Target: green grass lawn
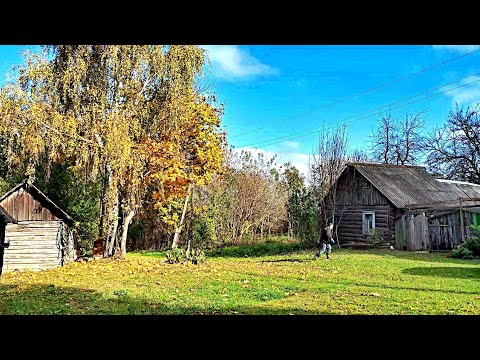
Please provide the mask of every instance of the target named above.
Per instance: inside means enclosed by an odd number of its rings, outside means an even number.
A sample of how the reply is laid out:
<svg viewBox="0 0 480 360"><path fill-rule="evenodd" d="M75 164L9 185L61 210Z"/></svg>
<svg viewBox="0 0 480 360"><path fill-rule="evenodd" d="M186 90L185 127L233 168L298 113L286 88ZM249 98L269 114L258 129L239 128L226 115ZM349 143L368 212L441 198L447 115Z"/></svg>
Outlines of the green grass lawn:
<svg viewBox="0 0 480 360"><path fill-rule="evenodd" d="M125 261L100 260L84 263L74 263L61 268L37 272L3 273L0 285L0 314L301 314L480 314L480 260L452 260L441 253L415 253L392 250L333 250L332 261L312 260L316 249L303 249L299 244L279 243L267 243L263 245L226 248L208 255L205 264L164 264L165 253L130 253Z"/></svg>

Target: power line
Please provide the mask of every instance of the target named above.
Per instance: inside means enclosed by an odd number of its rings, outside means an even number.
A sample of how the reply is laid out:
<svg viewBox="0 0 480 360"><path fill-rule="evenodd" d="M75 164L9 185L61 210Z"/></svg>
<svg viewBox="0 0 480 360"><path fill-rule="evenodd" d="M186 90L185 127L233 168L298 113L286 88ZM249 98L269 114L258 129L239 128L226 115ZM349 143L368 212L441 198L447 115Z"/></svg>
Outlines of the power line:
<svg viewBox="0 0 480 360"><path fill-rule="evenodd" d="M373 116L375 112L390 106L409 99L419 96L437 89L449 85L453 83L450 83L434 89L432 89L414 96L409 97L404 99L366 112L343 119L344 122L336 122L337 126L333 125L325 128L317 128L308 130L294 134L289 135L264 141L263 142L244 145L241 147L252 146L260 146L258 145L269 146L281 142L288 140L294 139L312 134L321 130L328 129L336 127ZM450 91L475 83L480 82L480 80L476 80L465 84L461 85L438 93L404 104L398 106L390 109L390 110L394 110L405 106L414 103L425 100L432 97L437 96ZM360 118L347 121L348 119L357 118L357 117L361 117ZM454 83L462 80L465 78L452 82ZM469 78L476 74L468 76ZM362 116L368 114L371 113L370 115Z"/></svg>
<svg viewBox="0 0 480 360"><path fill-rule="evenodd" d="M425 94L438 89L445 87L463 80L476 75L480 74L480 72L477 72L460 79L426 91L400 100L369 111L356 115L351 116L346 118L339 122L333 124L338 124L344 121L371 113L376 112L384 108L392 107L391 106L405 101ZM302 134L307 132L310 134L312 129L294 134L268 140L257 143L249 144L243 146L261 145L265 143L268 143L275 140L281 139L285 139L297 134ZM401 106L409 105L405 104ZM423 100L422 98L418 101ZM449 91L454 89L450 89ZM315 130L315 132L319 130Z"/></svg>
<svg viewBox="0 0 480 360"><path fill-rule="evenodd" d="M296 115L287 118L278 122L265 125L265 126L250 130L240 134L229 137L234 138L262 130L269 127L283 123L290 120L310 114L317 111L337 104L358 96L360 96L381 88L404 80L408 78L419 74L440 66L448 63L455 60L459 59L480 51L480 49L478 49L467 53L440 63L402 77L393 80L382 84L364 91L347 97L325 105L318 107L312 109L312 110Z"/></svg>

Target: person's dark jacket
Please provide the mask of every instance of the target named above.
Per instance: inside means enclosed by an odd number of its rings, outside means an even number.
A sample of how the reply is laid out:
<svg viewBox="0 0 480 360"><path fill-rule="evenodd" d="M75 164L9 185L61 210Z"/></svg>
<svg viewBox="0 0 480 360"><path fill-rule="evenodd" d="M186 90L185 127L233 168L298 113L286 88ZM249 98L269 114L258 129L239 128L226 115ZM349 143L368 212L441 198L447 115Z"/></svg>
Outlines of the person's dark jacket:
<svg viewBox="0 0 480 360"><path fill-rule="evenodd" d="M329 228L331 227L325 227L327 228L323 228L322 231L321 235L320 242L321 243L331 244L333 239L333 231Z"/></svg>

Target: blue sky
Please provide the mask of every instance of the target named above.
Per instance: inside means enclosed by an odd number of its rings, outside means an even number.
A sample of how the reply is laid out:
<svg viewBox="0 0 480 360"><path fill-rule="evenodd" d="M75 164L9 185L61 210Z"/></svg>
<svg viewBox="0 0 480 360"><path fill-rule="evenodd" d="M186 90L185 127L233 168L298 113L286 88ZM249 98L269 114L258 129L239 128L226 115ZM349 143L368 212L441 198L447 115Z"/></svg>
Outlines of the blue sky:
<svg viewBox="0 0 480 360"><path fill-rule="evenodd" d="M305 173L307 169L308 158L318 142L318 131L306 136L293 137L304 131L336 126L347 121L347 131L350 148L366 148L369 138L378 121L378 111L372 112L370 117L359 118L355 116L444 85L480 71L480 51L360 96L354 97L330 107L319 108L454 58L480 48L480 46L424 46L370 45L334 46L328 45L216 46L203 46L208 51L211 62L209 74L219 99L226 104L223 122L228 132L229 143L237 149L246 149L256 152L261 151L269 155L277 154L279 162L290 161ZM425 112L426 131L442 124L457 102L461 105L471 105L480 101L480 81L391 111L393 117L403 117L407 113ZM480 79L480 74L392 106L396 107Z"/></svg>
<svg viewBox="0 0 480 360"><path fill-rule="evenodd" d="M272 45L268 46L204 45L211 61L205 72L205 82L211 85L210 92L215 92L219 101L225 104L223 124L227 131L229 144L238 150L245 149L255 152L264 152L268 157L277 154L277 163L290 161L306 174L309 155L313 152L319 135L315 130L323 126L334 127L346 122L350 148L366 148L369 138L377 123L379 111L372 112L370 116L361 118L355 116L444 85L480 71L480 51L445 64L360 96L352 96L478 49L476 45L439 45L435 46L421 45L338 45ZM417 113L423 110L427 130L444 123L449 111L453 109L455 102L465 106L475 104L480 101L480 81L391 111L393 117L402 117L407 113ZM21 61L20 52L32 46L0 46L0 86L5 82L5 73L12 65ZM480 79L480 74L395 105L394 107ZM353 97L332 106L326 106L348 97ZM310 130L311 134L304 136L297 135Z"/></svg>

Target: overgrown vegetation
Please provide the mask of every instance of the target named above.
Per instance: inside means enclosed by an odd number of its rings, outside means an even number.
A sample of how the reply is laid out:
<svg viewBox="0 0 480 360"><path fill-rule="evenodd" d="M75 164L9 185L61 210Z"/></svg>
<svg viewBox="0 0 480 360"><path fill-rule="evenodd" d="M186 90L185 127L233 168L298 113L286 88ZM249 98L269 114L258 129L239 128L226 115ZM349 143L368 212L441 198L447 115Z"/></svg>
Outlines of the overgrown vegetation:
<svg viewBox="0 0 480 360"><path fill-rule="evenodd" d="M287 206L288 222L288 234L290 237L297 238L301 241L307 243L312 243L319 238L319 223L316 199L311 188L306 185L304 176L300 175L298 169L287 163L283 175L287 184L288 198Z"/></svg>
<svg viewBox="0 0 480 360"><path fill-rule="evenodd" d="M451 252L451 257L455 258L464 259L472 259L475 257L480 257L480 226L471 225L473 235L469 238L463 243L455 247Z"/></svg>
<svg viewBox="0 0 480 360"><path fill-rule="evenodd" d="M210 255L202 266L196 266L189 262L174 264L165 263L165 253L128 253L125 261L115 262L109 259L70 264L64 267L40 272L9 272L2 275L0 289L0 314L240 314L480 314L480 261L449 259L438 253L422 254L392 250L336 250L330 262L316 262L311 259L315 248L301 249L299 244L285 241L281 242L271 241L256 245L228 247Z"/></svg>

